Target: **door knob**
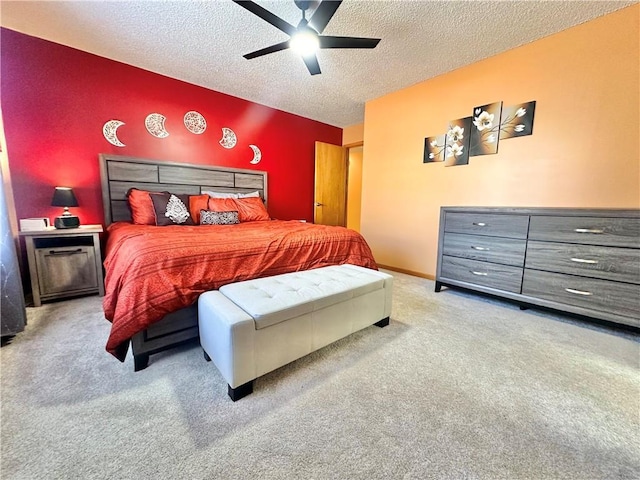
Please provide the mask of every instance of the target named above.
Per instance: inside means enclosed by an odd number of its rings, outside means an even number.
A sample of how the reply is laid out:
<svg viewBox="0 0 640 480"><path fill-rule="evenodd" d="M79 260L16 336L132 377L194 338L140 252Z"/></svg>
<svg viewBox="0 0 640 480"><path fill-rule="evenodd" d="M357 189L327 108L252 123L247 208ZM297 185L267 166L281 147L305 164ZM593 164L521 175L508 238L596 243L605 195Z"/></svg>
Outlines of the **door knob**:
<svg viewBox="0 0 640 480"><path fill-rule="evenodd" d="M314 206L315 205L317 207L323 206L323 204L318 202L315 202Z"/></svg>

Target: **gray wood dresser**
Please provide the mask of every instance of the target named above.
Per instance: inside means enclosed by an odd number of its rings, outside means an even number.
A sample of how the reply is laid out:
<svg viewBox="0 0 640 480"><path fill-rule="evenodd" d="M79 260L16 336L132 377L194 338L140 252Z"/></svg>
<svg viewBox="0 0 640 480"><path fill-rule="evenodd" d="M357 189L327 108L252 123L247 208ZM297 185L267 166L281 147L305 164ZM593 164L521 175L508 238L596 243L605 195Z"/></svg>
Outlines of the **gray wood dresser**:
<svg viewBox="0 0 640 480"><path fill-rule="evenodd" d="M442 286L461 287L517 301L524 306L539 306L640 328L640 210L603 209L462 207L441 207L437 269L435 290L439 292Z"/></svg>

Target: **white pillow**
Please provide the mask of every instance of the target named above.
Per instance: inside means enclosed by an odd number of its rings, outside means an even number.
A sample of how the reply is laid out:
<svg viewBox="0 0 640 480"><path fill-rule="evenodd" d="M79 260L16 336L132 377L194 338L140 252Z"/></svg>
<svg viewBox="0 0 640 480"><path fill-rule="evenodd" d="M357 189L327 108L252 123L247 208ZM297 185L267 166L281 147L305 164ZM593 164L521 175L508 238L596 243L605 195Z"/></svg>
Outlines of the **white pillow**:
<svg viewBox="0 0 640 480"><path fill-rule="evenodd" d="M225 192L203 191L201 191L201 194L206 194L210 196L212 198L239 198L239 194L235 193Z"/></svg>
<svg viewBox="0 0 640 480"><path fill-rule="evenodd" d="M256 192L244 193L238 194L238 197L236 198L245 198L256 197L260 197L259 191L254 191Z"/></svg>

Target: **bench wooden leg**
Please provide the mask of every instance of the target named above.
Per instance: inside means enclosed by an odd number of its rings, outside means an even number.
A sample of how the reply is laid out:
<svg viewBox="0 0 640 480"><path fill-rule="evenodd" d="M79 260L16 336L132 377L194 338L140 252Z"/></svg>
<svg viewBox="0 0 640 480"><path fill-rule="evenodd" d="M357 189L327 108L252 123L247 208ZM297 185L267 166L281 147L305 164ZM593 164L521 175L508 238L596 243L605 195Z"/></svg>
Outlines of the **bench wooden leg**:
<svg viewBox="0 0 640 480"><path fill-rule="evenodd" d="M381 328L389 325L389 317L387 317L375 323L373 324Z"/></svg>
<svg viewBox="0 0 640 480"><path fill-rule="evenodd" d="M235 388L233 388L228 384L228 395L234 402L252 393L253 391L253 380L246 383Z"/></svg>

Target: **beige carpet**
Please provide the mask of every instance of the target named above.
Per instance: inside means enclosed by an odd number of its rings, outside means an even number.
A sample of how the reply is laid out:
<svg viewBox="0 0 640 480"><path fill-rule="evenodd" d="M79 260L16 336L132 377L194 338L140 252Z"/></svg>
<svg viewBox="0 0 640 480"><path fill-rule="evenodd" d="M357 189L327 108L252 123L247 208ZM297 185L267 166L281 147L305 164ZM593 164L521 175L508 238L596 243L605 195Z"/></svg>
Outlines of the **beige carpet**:
<svg viewBox="0 0 640 480"><path fill-rule="evenodd" d="M226 394L226 385L213 364L205 362L198 345L189 345L151 357L150 368L134 374L130 357L123 365L104 351L109 325L102 316L100 297L91 296L28 309L28 328L0 350L1 402L1 478L5 479L385 479L640 479L640 348L637 335L537 310L520 311L515 305L449 289L436 294L431 281L391 272L395 276L394 309L388 328L370 327L257 380L253 394L233 404Z"/></svg>

